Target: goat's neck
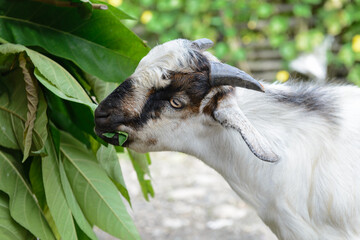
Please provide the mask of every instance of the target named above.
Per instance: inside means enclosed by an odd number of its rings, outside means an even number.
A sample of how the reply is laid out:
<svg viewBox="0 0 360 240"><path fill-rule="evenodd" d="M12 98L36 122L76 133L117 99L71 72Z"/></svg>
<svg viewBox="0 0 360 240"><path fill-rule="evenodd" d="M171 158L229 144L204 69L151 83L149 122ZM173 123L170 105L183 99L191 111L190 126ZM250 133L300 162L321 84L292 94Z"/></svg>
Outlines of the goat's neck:
<svg viewBox="0 0 360 240"><path fill-rule="evenodd" d="M294 147L300 149L307 144L306 137L311 136L314 140L318 136L322 136L315 131L328 131L327 119L320 118L316 112L308 113L303 107L285 103L275 99L270 95L248 90L236 89L236 95L239 106L246 116L254 126L271 144L275 152L281 156L280 162L276 163L263 162L252 154L239 133L232 129L226 130L220 126L210 134L214 135L203 140L204 142L196 146L197 150L191 153L216 170L227 180L230 185L239 196L257 209L259 214L270 206L276 205L277 198L284 191L276 186L286 186L286 182L293 177L301 176L305 178L307 173L298 173L296 168L299 164L303 164L303 159L312 159L307 157L316 154L316 149L312 146L307 146L302 149L309 149L307 153L302 153L302 159L290 158L294 161L300 160L296 163L290 163L287 157L292 152ZM307 185L306 180L294 181ZM269 91L281 91L275 87Z"/></svg>

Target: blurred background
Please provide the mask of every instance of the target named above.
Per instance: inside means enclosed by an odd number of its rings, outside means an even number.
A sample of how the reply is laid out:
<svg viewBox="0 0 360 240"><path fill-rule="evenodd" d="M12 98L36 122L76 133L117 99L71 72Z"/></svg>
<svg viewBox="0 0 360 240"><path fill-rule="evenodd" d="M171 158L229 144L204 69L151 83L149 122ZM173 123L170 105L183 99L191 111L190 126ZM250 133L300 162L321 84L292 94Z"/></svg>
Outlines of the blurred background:
<svg viewBox="0 0 360 240"><path fill-rule="evenodd" d="M291 77L305 79L309 78L321 81L326 79L347 80L360 85L360 0L307 0L265 1L251 0L247 1L221 0L135 0L131 1L121 0L108 0L109 3L123 10L134 18L134 20L127 20L126 25L134 31L152 47L158 44L177 38L196 39L205 37L215 41L215 46L210 51L223 61L235 65L261 79L269 81L287 81Z"/></svg>
<svg viewBox="0 0 360 240"><path fill-rule="evenodd" d="M271 82L285 82L291 79L313 80L322 83L329 82L351 82L360 86L360 1L338 0L294 0L280 1L174 0L108 0L107 2L131 15L135 20L126 20L125 24L131 29L151 47L176 38L184 38L192 40L200 38L210 38L215 44L210 51L222 61L236 66L248 72L259 79ZM212 240L220 239L227 240L276 240L276 238L256 215L254 211L236 196L221 176L198 160L180 153L154 153L152 157L151 173L156 196L147 203L142 196L135 174L127 160L122 162L125 180L130 192L135 223L144 239L157 240L199 240L203 239ZM102 239L112 239L109 235Z"/></svg>

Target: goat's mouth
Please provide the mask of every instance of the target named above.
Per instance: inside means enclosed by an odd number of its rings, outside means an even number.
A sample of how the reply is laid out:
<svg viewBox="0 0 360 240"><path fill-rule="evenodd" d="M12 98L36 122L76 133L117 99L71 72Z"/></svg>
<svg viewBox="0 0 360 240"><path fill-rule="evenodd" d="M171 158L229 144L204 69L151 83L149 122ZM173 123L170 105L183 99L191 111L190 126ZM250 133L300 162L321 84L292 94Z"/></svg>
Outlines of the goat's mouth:
<svg viewBox="0 0 360 240"><path fill-rule="evenodd" d="M95 133L102 139L106 142L113 145L126 147L127 146L129 141L127 141L128 139L128 133L120 131L112 132L105 132L95 128Z"/></svg>

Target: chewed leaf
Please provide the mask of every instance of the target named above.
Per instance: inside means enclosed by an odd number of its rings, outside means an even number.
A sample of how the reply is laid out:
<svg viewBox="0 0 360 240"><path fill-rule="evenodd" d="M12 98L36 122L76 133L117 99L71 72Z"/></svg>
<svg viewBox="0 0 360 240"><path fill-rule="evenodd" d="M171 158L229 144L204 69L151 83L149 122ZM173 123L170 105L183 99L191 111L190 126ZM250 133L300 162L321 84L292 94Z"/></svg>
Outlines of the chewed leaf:
<svg viewBox="0 0 360 240"><path fill-rule="evenodd" d="M119 146L122 146L126 141L128 137L128 133L120 131L117 131L118 137ZM114 137L116 133L103 133L102 135L108 138L112 138Z"/></svg>
<svg viewBox="0 0 360 240"><path fill-rule="evenodd" d="M115 134L116 133L103 133L102 135L108 138L112 138Z"/></svg>
<svg viewBox="0 0 360 240"><path fill-rule="evenodd" d="M119 136L118 137L119 142L119 146L121 146L125 143L128 138L128 133L124 132L118 131Z"/></svg>

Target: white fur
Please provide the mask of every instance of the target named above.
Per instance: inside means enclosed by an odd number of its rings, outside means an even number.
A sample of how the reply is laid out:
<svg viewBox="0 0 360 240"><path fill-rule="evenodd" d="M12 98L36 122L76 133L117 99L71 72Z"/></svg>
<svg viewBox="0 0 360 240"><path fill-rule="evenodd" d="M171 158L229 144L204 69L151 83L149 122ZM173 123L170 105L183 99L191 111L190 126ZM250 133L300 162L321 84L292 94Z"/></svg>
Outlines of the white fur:
<svg viewBox="0 0 360 240"><path fill-rule="evenodd" d="M235 94L227 97L235 99L238 106L251 123L269 142L272 148L280 157L280 161L276 163L264 162L255 157L237 131L223 127L207 115L201 114L185 117L178 111L166 107L160 119L149 121L144 128L136 131L119 127L134 136L135 140L130 147L138 151L161 151L166 150L179 151L194 155L222 174L237 194L255 208L262 219L280 239L299 240L360 239L360 88L349 86L332 86L321 89L334 98L337 120L333 123L315 111L309 111L301 107L281 102L266 94L249 90L237 88ZM193 68L188 52L190 42L185 40L176 40L154 48L140 63L133 76L142 87L151 88L165 87L170 81L161 77L171 71L192 72ZM265 84L265 89L269 90L296 91L297 86L273 85ZM203 107L217 90L215 87L203 101ZM145 141L150 138L157 140L156 144L147 145ZM205 54L210 60L217 61L210 53Z"/></svg>

